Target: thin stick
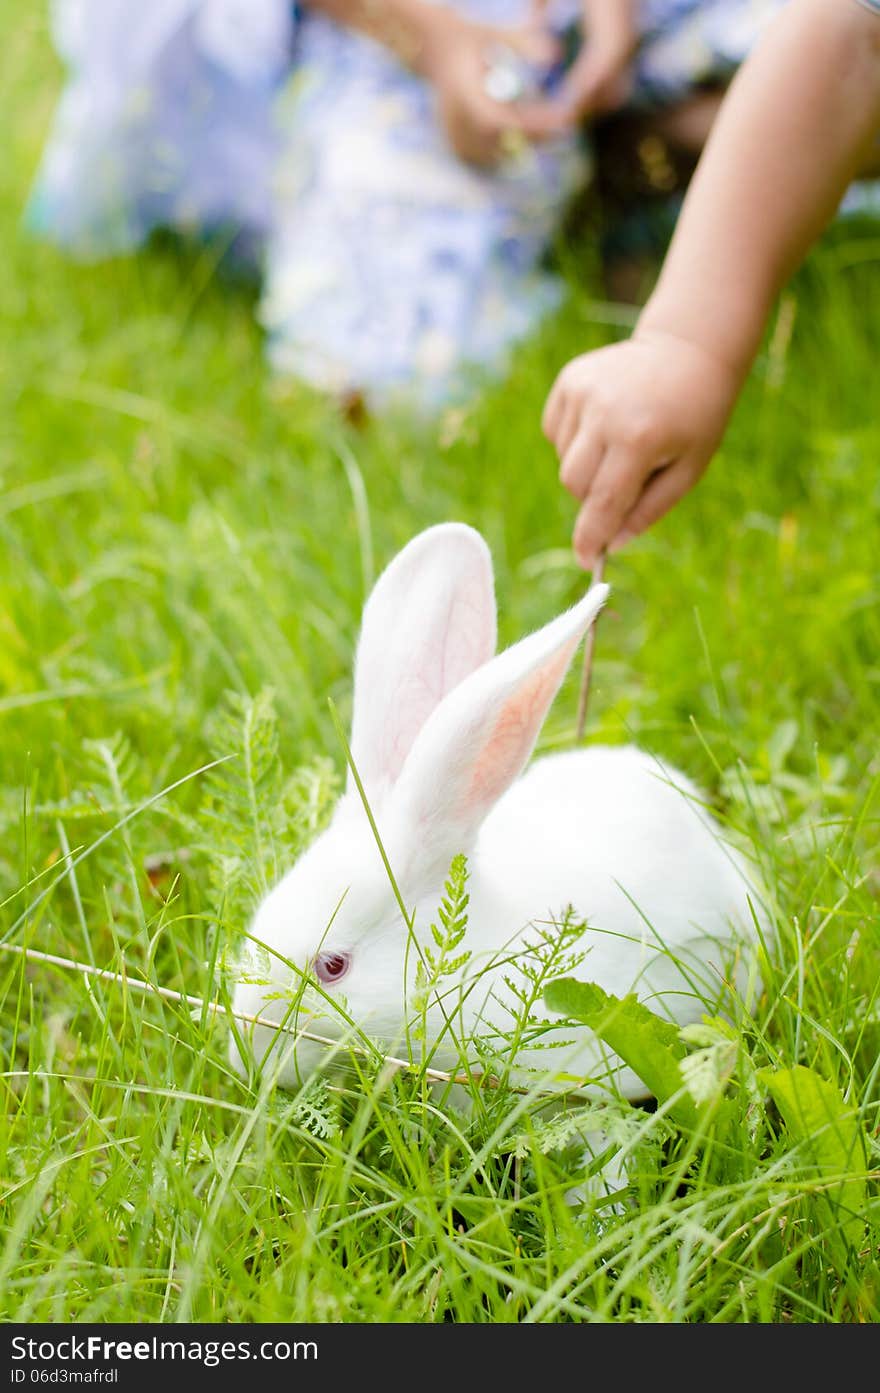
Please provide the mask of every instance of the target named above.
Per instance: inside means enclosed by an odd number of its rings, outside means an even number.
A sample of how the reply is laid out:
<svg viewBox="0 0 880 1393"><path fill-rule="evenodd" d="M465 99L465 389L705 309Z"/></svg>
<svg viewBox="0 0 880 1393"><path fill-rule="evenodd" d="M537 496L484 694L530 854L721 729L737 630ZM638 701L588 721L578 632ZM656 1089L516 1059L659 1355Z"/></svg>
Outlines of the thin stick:
<svg viewBox="0 0 880 1393"><path fill-rule="evenodd" d="M584 657L577 715L575 743L580 743L584 735L592 672L592 666L597 618L591 625L585 637ZM592 572L592 583L597 584L603 580L605 560L605 551L599 553Z"/></svg>
<svg viewBox="0 0 880 1393"><path fill-rule="evenodd" d="M187 1006L199 1012L207 1008L212 1015L230 1016L248 1024L264 1026L278 1032L336 1049L343 1048L362 1057L382 1059L385 1067L397 1071L422 1075L433 1083L469 1085L475 1082L490 1089L498 1089L499 1081L494 1075L472 1071L465 1073L454 1073L416 1064L404 1059L363 1048L352 1043L328 1038L298 1027L294 1028L266 1018L230 1010L221 1003L186 994L129 976L127 971L117 972L17 944L0 943L0 951L11 952L24 958L100 980L119 985L146 995L152 994L166 1001ZM534 1090L508 1084L510 1091L522 1095L533 1093L533 1097L560 1099L581 1097L577 1090Z"/></svg>
<svg viewBox="0 0 880 1393"><path fill-rule="evenodd" d="M228 1010L219 1002L206 1002L203 998L186 994L129 976L127 972L119 973L16 944L2 943L0 951L16 953L24 958L111 983L123 985L126 989L157 996L166 1001L184 1005L199 1011L206 1009L213 1015L231 1016L247 1024L258 1025L332 1048L343 1046L352 1053L368 1057L376 1057L362 1047L325 1037L299 1027L293 1028L260 1016ZM467 1082L467 1078L444 1071L425 1067L423 1071L426 1078L436 1082ZM409 1072L420 1072L419 1067L391 1055L380 1055L385 1065ZM488 1076L475 1076L486 1082Z"/></svg>

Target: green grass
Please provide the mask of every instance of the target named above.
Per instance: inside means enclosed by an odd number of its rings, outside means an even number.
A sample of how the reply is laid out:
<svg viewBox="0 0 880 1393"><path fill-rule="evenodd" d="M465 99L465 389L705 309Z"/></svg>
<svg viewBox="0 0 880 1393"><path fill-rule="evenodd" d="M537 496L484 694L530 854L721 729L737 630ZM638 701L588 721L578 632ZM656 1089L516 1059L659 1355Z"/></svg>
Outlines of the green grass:
<svg viewBox="0 0 880 1393"><path fill-rule="evenodd" d="M614 598L599 634L590 739L636 740L688 770L755 853L777 910L779 941L756 1012L735 1031L730 1080L697 1125L609 1101L611 1136L638 1160L626 1206L572 1210L563 1197L580 1172L563 1126L538 1119L536 1098L478 1089L470 1113L431 1093L420 1073L390 1077L370 1064L304 1099L240 1081L226 1066L227 1020L114 983L0 952L0 1032L5 1123L0 1141L0 1316L3 1320L628 1321L875 1321L880 1313L878 1168L880 892L880 425L874 408L880 352L880 240L871 229L842 228L824 242L791 289L797 313L790 348L761 355L720 456L699 488L671 517L609 566ZM0 8L0 105L6 137L0 176L0 909L4 939L211 1000L256 897L328 814L344 763L328 700L348 719L352 651L365 592L376 571L422 526L453 517L481 528L495 556L504 643L544 622L584 589L567 547L573 512L537 423L553 372L572 353L607 336L586 275L573 285L570 304L471 410L427 428L389 419L352 434L319 399L266 378L249 292L217 277L212 252L163 246L93 268L77 267L21 230L20 216L60 79L39 12L6 2ZM779 1078L798 1065L821 1079L843 1150L801 1134ZM575 679L559 697L541 742L546 749L573 739Z"/></svg>

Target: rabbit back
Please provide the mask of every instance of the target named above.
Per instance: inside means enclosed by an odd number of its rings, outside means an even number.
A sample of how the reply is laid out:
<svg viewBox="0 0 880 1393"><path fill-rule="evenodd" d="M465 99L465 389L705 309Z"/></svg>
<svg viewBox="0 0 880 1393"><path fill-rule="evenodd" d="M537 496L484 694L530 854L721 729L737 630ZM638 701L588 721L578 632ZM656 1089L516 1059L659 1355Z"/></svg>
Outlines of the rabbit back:
<svg viewBox="0 0 880 1393"><path fill-rule="evenodd" d="M487 960L510 944L514 930L528 940L527 924L558 922L569 907L586 928L577 946L588 954L576 973L620 997L634 991L661 1014L681 1024L698 1020L708 1010L716 1009L730 985L744 989L754 968L749 958L759 929L765 922L759 892L741 853L728 842L719 824L704 811L702 795L682 773L635 747L596 747L537 759L499 802L484 823L472 857L470 922L476 930L472 940ZM505 990L499 980L495 994L503 1000Z"/></svg>

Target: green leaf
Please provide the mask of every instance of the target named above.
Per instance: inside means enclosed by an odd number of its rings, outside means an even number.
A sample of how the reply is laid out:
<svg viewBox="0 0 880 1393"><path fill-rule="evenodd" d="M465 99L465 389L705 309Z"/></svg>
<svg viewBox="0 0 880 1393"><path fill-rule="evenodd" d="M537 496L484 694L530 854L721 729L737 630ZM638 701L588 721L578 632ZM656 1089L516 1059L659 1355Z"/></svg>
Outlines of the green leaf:
<svg viewBox="0 0 880 1393"><path fill-rule="evenodd" d="M564 977L549 984L543 993L547 1007L586 1024L635 1072L661 1104L676 1099L669 1109L670 1116L683 1126L692 1127L697 1123L697 1109L687 1095L680 1065L685 1049L676 1027L652 1012L633 995L621 999L607 993L595 983L583 983Z"/></svg>
<svg viewBox="0 0 880 1393"><path fill-rule="evenodd" d="M864 1230L865 1216L867 1157L863 1132L855 1107L846 1103L837 1086L807 1067L797 1066L787 1070L760 1070L759 1077L779 1110L791 1139L803 1150L812 1171L823 1183L822 1200L832 1209L837 1237L835 1244L840 1258L845 1259L849 1248L859 1245Z"/></svg>
<svg viewBox="0 0 880 1393"><path fill-rule="evenodd" d="M338 1101L330 1092L325 1080L315 1077L295 1097L292 1110L293 1120L304 1129L319 1138L328 1139L338 1134L340 1130Z"/></svg>

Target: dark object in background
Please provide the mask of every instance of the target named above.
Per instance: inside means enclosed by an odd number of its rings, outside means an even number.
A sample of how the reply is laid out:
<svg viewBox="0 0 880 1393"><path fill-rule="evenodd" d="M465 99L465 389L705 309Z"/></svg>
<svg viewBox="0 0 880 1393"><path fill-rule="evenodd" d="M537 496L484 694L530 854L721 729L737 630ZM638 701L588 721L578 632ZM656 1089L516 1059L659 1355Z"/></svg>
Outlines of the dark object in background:
<svg viewBox="0 0 880 1393"><path fill-rule="evenodd" d="M596 164L594 191L599 214L599 233L604 282L610 299L640 304L670 241L685 193L699 159L703 142L722 96L721 90L713 87L698 94L689 108L697 120L676 122L676 117L628 110L603 116L591 128Z"/></svg>

